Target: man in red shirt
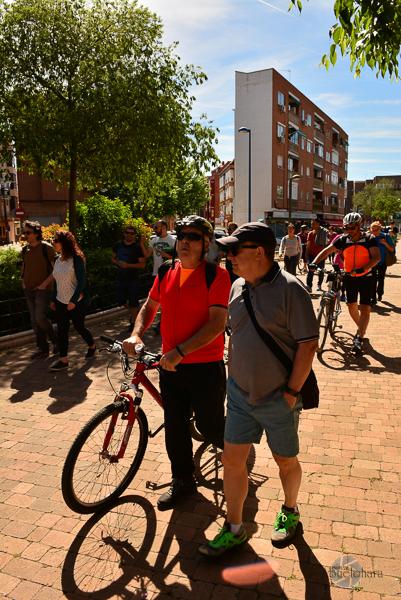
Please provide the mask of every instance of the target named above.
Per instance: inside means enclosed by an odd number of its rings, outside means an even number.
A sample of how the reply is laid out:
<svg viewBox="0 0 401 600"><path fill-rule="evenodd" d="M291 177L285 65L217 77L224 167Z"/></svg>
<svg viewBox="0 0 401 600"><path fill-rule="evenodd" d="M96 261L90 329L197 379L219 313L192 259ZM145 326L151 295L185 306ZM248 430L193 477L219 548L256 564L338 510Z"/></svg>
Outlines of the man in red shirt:
<svg viewBox="0 0 401 600"><path fill-rule="evenodd" d="M135 353L135 345L143 344L142 336L152 323L158 309L162 309L161 332L163 353L160 363L160 387L164 405L166 449L171 463L173 481L170 489L159 498L157 507L161 510L172 508L180 497L197 492L196 488L190 431L190 417L194 410L197 427L207 440L217 446L223 447L224 421L224 406L226 379L225 369L223 361L224 339L230 283L228 272L217 265L207 265L205 258L213 232L209 222L195 214L176 222L177 243L176 248L178 260L173 259L171 267L162 278L160 270L148 297L135 322L131 336L124 342L123 349L129 353ZM208 281L209 270L213 268L213 281Z"/></svg>
<svg viewBox="0 0 401 600"><path fill-rule="evenodd" d="M328 244L328 231L321 226L321 221L317 218L312 221L312 229L308 234L306 250L306 254L308 263L314 263L316 257ZM307 275L306 284L308 291L312 292L313 271L309 270ZM318 278L318 285L317 290L320 291L322 290L321 286L324 278L324 273L320 271ZM324 260L318 263L318 269L324 269Z"/></svg>

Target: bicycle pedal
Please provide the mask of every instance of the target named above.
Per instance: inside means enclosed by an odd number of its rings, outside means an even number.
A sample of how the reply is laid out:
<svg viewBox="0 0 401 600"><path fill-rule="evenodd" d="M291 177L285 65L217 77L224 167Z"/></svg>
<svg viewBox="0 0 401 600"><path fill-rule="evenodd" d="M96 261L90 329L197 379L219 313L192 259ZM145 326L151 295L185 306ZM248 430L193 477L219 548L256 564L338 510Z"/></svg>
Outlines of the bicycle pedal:
<svg viewBox="0 0 401 600"><path fill-rule="evenodd" d="M157 489L157 485L156 483L151 481L147 481L145 487L146 485L146 488L151 490L155 490Z"/></svg>

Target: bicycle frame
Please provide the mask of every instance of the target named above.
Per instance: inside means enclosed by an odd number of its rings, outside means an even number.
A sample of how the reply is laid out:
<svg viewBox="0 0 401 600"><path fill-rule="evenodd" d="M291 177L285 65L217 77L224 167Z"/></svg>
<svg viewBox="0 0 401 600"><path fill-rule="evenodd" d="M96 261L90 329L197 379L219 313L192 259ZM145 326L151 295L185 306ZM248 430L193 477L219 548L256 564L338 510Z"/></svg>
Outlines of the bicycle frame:
<svg viewBox="0 0 401 600"><path fill-rule="evenodd" d="M146 375L145 371L159 368L159 363L157 362L151 365L147 365L146 363L139 360L136 364L131 383L127 388L127 382L122 384L122 390L115 396L115 401L125 398L129 403L129 408L127 416L121 418L126 418L127 422L126 428L118 453L113 455L108 455L108 447L113 434L119 414L113 415L106 433L102 448L101 454L102 458L108 457L111 462L117 462L124 457L126 449L136 417L137 411L142 401L143 391L139 386L142 385L151 395L161 408L163 408L162 398L159 392ZM127 389L133 389L135 393L134 399ZM154 436L163 426L162 424L153 435Z"/></svg>

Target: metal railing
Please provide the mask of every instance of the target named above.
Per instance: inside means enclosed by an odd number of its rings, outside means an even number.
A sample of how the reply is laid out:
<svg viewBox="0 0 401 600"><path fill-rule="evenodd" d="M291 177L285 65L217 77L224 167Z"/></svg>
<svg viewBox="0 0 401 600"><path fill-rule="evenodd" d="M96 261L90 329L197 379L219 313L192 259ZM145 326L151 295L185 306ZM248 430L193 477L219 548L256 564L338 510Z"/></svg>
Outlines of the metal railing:
<svg viewBox="0 0 401 600"><path fill-rule="evenodd" d="M0 300L0 337L29 330L31 329L31 322L27 304L24 296ZM87 314L94 314L118 306L116 294L116 286L112 283L103 283L101 284L94 284L89 286L89 291L91 299ZM152 283L152 276L149 272L139 276L140 297L145 299ZM53 319L53 313L49 309L49 318Z"/></svg>

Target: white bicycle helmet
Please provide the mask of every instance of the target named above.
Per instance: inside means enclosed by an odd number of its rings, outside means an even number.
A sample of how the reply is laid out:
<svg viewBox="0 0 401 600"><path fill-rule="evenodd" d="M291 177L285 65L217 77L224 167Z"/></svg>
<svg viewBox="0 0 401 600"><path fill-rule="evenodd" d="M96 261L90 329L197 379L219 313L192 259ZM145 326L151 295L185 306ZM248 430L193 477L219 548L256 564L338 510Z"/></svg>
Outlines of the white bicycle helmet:
<svg viewBox="0 0 401 600"><path fill-rule="evenodd" d="M349 225L360 224L362 221L362 217L359 213L355 212L351 212L344 216L343 221L343 226L345 227Z"/></svg>

